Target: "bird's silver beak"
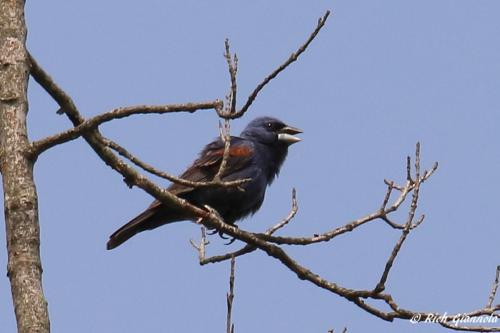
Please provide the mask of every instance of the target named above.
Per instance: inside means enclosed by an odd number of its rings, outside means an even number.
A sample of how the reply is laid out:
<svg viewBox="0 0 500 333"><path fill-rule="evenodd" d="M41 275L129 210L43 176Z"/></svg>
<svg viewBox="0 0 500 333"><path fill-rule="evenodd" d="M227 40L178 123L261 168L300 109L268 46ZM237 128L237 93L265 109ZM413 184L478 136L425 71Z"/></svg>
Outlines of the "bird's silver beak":
<svg viewBox="0 0 500 333"><path fill-rule="evenodd" d="M288 126L286 126L284 127L278 131L278 140L285 143L289 145L291 145L300 141L302 140L298 137L293 135L302 133L302 130L299 129L294 127Z"/></svg>

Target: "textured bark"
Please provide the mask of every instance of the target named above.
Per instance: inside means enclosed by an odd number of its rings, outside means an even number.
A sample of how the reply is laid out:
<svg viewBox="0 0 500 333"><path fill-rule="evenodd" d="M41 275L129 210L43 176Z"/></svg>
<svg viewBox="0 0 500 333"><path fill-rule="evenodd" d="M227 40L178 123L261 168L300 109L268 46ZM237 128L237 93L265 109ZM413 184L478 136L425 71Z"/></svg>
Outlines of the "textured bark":
<svg viewBox="0 0 500 333"><path fill-rule="evenodd" d="M33 175L33 167L34 161L30 159L26 120L28 110L27 95L27 86L29 69L25 45L26 37L26 28L24 18L24 1L16 0L0 0L0 167L3 183L8 260L7 273L10 280L18 331L22 333L33 332L50 332L47 303L43 295L42 282L42 271L39 248L40 244L37 195Z"/></svg>

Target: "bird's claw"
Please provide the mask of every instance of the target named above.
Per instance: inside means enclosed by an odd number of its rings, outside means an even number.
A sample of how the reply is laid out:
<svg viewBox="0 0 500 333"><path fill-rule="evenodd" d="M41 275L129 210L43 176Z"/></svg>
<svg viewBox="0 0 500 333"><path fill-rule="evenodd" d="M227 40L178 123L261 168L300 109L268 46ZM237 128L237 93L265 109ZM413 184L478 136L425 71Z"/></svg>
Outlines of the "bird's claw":
<svg viewBox="0 0 500 333"><path fill-rule="evenodd" d="M223 233L219 231L219 236L223 239L231 239L226 243L225 244L225 245L229 245L233 243L237 239L234 237L225 237ZM238 226L236 225L232 225L236 228L238 228Z"/></svg>
<svg viewBox="0 0 500 333"><path fill-rule="evenodd" d="M213 235L218 232L218 231L214 229L212 230L207 231L208 236L209 235Z"/></svg>
<svg viewBox="0 0 500 333"><path fill-rule="evenodd" d="M229 245L233 243L236 239L235 237L232 237L230 241L224 244L225 245ZM224 239L229 239L227 238L226 238Z"/></svg>
<svg viewBox="0 0 500 333"><path fill-rule="evenodd" d="M215 229L213 230L208 231L206 232L210 235L213 235L217 233L219 234L219 237L225 240L230 239L230 241L226 243L225 244L225 245L229 245L233 243L236 239L237 238L231 237L226 237L223 232Z"/></svg>
<svg viewBox="0 0 500 333"><path fill-rule="evenodd" d="M231 237L226 237L222 231L214 230L213 230L206 232L210 235L214 235L216 233L218 233L221 238L225 240L230 239L230 241L226 243L225 244L225 245L229 245L233 243L236 239L237 238ZM208 205L204 205L204 208L210 213L216 215L216 217L224 223L226 222L224 220L217 210ZM235 226L236 228L238 227L236 226Z"/></svg>
<svg viewBox="0 0 500 333"><path fill-rule="evenodd" d="M223 244L225 245L229 245L233 243L236 239L235 237L226 237L222 231L213 230L212 235L218 232L220 238L225 239L223 240L231 239L226 243Z"/></svg>

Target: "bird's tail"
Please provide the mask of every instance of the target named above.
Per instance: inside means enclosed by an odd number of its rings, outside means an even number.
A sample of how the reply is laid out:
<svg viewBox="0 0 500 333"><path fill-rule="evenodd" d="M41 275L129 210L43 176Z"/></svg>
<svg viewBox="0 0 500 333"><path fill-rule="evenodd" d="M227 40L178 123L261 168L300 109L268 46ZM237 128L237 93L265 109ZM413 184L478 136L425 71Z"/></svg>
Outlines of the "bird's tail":
<svg viewBox="0 0 500 333"><path fill-rule="evenodd" d="M162 225L182 220L189 219L189 216L185 213L175 208L168 208L156 200L144 211L112 234L109 239L107 245L108 250L114 249L138 233L156 228Z"/></svg>
<svg viewBox="0 0 500 333"><path fill-rule="evenodd" d="M155 216L157 212L155 209L149 208L143 212L139 215L117 230L111 235L107 243L107 249L109 250L113 249L117 247L138 233L146 230L151 229L151 223Z"/></svg>
<svg viewBox="0 0 500 333"><path fill-rule="evenodd" d="M193 219L189 215L175 207L168 207L156 200L147 208L147 209L113 233L110 237L107 243L107 249L110 250L117 247L138 233L147 230L153 229L165 224L188 219Z"/></svg>

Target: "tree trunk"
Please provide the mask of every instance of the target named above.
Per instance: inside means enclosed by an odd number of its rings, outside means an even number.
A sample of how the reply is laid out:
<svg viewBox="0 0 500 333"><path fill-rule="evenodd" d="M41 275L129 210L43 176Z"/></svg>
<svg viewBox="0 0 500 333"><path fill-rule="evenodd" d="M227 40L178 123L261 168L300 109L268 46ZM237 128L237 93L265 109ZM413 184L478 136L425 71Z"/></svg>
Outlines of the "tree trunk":
<svg viewBox="0 0 500 333"><path fill-rule="evenodd" d="M17 322L18 332L25 333L50 331L47 303L44 297L42 287L42 269L40 257L40 233L38 219L38 206L36 189L33 177L33 168L34 162L28 154L29 143L27 134L26 119L28 110L27 95L27 88L29 73L29 65L25 46L26 36L26 28L24 18L24 0L0 0L0 167L3 183L8 260L7 273L10 280L13 300Z"/></svg>

